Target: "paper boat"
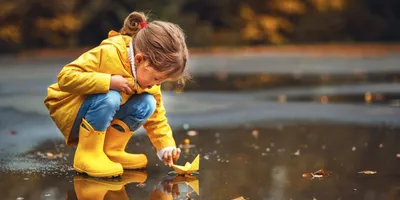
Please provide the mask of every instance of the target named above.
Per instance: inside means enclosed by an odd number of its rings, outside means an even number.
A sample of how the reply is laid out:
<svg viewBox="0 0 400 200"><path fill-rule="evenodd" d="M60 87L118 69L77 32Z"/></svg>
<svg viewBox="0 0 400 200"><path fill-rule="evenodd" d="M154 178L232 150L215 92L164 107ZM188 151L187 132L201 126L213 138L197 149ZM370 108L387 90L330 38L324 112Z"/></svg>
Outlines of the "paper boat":
<svg viewBox="0 0 400 200"><path fill-rule="evenodd" d="M197 156L193 161L192 163L187 162L184 166L176 165L172 165L172 167L177 173L181 175L190 174L199 170L199 155L197 155Z"/></svg>

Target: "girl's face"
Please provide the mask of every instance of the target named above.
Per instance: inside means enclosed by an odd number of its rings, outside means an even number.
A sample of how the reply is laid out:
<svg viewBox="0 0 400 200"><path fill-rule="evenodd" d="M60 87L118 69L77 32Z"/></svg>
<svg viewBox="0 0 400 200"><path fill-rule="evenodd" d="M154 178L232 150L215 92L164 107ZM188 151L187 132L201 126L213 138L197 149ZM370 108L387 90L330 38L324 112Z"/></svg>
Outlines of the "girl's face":
<svg viewBox="0 0 400 200"><path fill-rule="evenodd" d="M153 87L155 85L161 85L161 84L165 79L166 81L166 76L164 72L160 72L156 71L153 67L149 66L145 61L142 55L138 53L138 54L135 55L135 61L136 71L137 81L141 88L145 89L149 89Z"/></svg>

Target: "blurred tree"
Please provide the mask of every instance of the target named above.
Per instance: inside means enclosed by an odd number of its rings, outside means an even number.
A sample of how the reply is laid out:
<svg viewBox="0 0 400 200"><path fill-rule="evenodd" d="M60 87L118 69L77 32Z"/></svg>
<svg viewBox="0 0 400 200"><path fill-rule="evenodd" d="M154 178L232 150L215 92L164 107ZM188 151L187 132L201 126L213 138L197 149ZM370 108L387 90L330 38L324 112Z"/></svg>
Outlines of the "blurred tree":
<svg viewBox="0 0 400 200"><path fill-rule="evenodd" d="M25 0L18 0L11 2L0 2L1 12L0 16L2 28L0 32L0 39L15 46L20 46L21 48L46 47L73 47L78 46L77 35L93 18L96 13L101 12L103 8L107 6L107 1L74 0L62 1Z"/></svg>
<svg viewBox="0 0 400 200"><path fill-rule="evenodd" d="M328 41L335 38L337 35L341 36L343 28L345 24L341 17L341 11L345 10L346 6L346 0L276 0L264 1L264 4L260 4L259 1L253 0L241 6L240 16L245 20L247 25L243 30L243 36L245 40L256 41L260 43L284 44L294 42L304 42L319 41L323 40ZM334 31L332 32L332 27Z"/></svg>
<svg viewBox="0 0 400 200"><path fill-rule="evenodd" d="M107 36L108 30L119 30L126 16L133 10L145 11L154 19L167 20L178 24L186 31L189 46L231 46L255 44L275 44L324 42L373 41L400 41L400 1L396 0L249 0L244 2L239 0L145 0L70 0L66 1L48 0L1 0L0 5L0 43L3 47L0 52L34 48L64 48L80 46L91 46L96 45Z"/></svg>

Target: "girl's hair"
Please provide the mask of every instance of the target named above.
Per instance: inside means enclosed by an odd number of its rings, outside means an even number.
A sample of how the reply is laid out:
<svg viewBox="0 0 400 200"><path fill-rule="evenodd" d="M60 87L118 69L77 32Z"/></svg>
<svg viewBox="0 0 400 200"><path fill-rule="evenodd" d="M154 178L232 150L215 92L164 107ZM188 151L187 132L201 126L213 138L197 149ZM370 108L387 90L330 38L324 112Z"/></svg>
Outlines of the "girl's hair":
<svg viewBox="0 0 400 200"><path fill-rule="evenodd" d="M124 35L131 35L134 44L134 48L142 53L149 65L159 72L167 72L168 79L175 80L184 85L186 79L190 77L185 70L187 61L189 56L184 34L181 28L177 25L169 22L161 21L157 21L148 22L145 14L141 12L131 12L126 18L120 33ZM147 22L147 24L144 28L141 22Z"/></svg>

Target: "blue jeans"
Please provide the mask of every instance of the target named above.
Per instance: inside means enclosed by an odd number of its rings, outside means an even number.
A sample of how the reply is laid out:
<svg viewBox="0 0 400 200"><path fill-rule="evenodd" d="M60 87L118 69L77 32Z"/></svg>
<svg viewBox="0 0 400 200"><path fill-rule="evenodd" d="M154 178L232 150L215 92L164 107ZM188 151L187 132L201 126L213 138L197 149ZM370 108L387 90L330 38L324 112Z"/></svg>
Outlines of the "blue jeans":
<svg viewBox="0 0 400 200"><path fill-rule="evenodd" d="M72 137L79 137L79 127L83 118L97 131L105 131L109 127L112 120L114 119L118 119L124 122L129 127L131 131L134 131L144 124L149 117L154 113L156 106L156 101L152 95L147 93L137 94L132 95L128 101L124 105L120 106L122 98L119 92L111 89L108 93L88 95L84 102L81 106L73 125L71 132ZM121 127L114 127L120 130L121 130Z"/></svg>

